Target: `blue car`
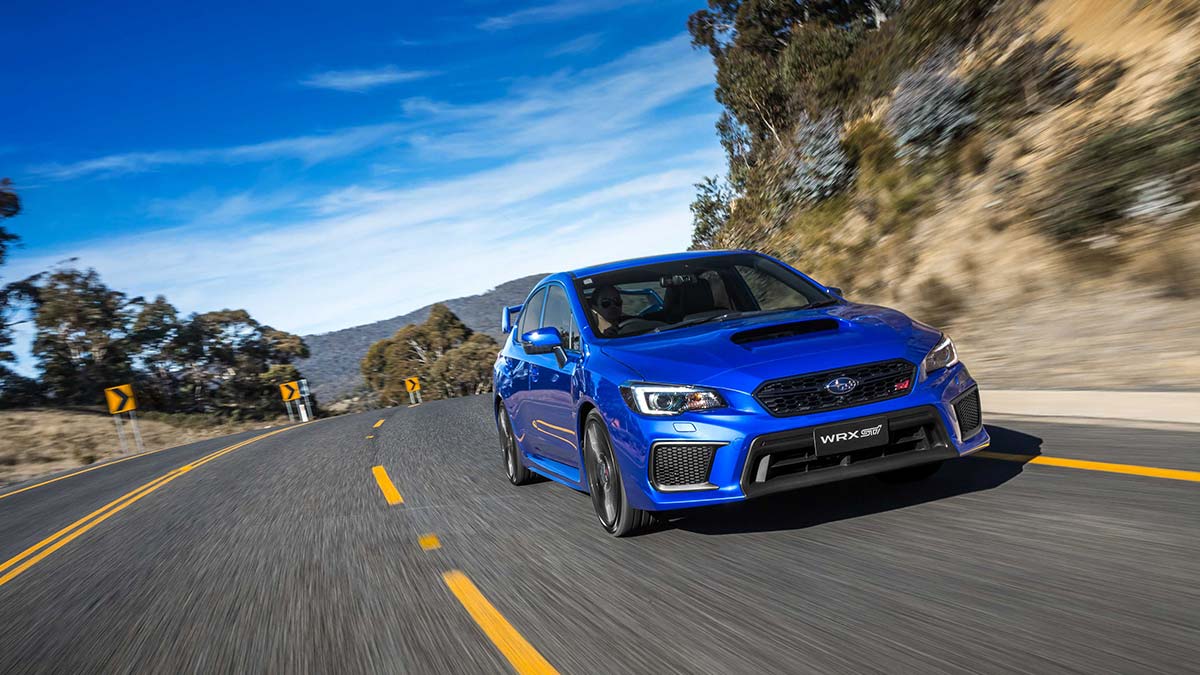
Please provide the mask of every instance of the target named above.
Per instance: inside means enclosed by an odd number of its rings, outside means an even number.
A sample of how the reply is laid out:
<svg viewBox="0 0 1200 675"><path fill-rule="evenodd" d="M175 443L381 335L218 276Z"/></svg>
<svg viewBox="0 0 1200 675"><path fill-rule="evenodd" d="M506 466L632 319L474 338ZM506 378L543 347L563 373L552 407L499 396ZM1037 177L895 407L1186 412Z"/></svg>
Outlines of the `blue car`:
<svg viewBox="0 0 1200 675"><path fill-rule="evenodd" d="M855 303L774 258L751 251L707 251L622 261L550 275L537 284L523 305L505 308L501 326L507 336L494 368L495 414L509 480L519 486L541 476L589 493L601 526L616 537L630 534L652 523L654 513L740 501L776 492L872 474L893 482L928 478L942 462L974 452L990 444L982 419L978 389L947 335L889 308Z"/></svg>

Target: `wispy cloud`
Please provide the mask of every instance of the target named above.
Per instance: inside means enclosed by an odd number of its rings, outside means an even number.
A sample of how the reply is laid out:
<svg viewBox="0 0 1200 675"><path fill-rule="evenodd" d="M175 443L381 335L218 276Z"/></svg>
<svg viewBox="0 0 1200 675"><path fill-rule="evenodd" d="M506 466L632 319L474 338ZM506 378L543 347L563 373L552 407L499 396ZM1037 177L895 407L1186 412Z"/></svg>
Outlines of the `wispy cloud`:
<svg viewBox="0 0 1200 675"><path fill-rule="evenodd" d="M559 56L589 52L599 47L603 40L601 33L592 33L582 35L578 37L560 44L549 51L549 56Z"/></svg>
<svg viewBox="0 0 1200 675"><path fill-rule="evenodd" d="M614 136L644 123L646 116L689 95L712 88L712 62L691 48L687 36L681 35L669 40L638 49L606 65L577 72L563 72L552 76L525 81L505 97L481 103L460 105L426 99L409 99L403 109L413 119L425 124L410 136L410 142L428 156L454 158L500 156L556 144L576 143Z"/></svg>
<svg viewBox="0 0 1200 675"><path fill-rule="evenodd" d="M608 12L630 5L646 1L644 0L556 0L556 1L515 11L507 14L490 17L479 24L479 28L491 31L505 30L524 25L552 23L589 15Z"/></svg>
<svg viewBox="0 0 1200 675"><path fill-rule="evenodd" d="M419 70L404 70L391 65L373 69L337 70L316 73L299 81L302 86L346 92L362 93L379 87L426 78L435 75L435 71Z"/></svg>
<svg viewBox="0 0 1200 675"><path fill-rule="evenodd" d="M398 123L383 124L344 128L327 134L308 135L279 139L258 143L226 147L122 153L69 163L51 163L30 167L30 173L51 179L66 180L95 175L106 176L152 171L166 166L217 163L230 164L267 161L279 159L294 159L313 164L357 153L372 146L397 140L401 127Z"/></svg>

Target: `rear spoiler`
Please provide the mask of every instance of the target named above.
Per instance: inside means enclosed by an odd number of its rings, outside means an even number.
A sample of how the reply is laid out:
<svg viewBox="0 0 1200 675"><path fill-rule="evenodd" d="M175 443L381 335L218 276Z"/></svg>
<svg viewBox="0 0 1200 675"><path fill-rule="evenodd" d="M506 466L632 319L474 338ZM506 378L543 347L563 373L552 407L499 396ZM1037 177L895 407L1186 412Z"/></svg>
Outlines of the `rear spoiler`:
<svg viewBox="0 0 1200 675"><path fill-rule="evenodd" d="M501 324L501 330L502 334L507 334L512 330L513 326L512 320L514 315L520 312L523 308L523 304L519 305L507 306L502 309Z"/></svg>

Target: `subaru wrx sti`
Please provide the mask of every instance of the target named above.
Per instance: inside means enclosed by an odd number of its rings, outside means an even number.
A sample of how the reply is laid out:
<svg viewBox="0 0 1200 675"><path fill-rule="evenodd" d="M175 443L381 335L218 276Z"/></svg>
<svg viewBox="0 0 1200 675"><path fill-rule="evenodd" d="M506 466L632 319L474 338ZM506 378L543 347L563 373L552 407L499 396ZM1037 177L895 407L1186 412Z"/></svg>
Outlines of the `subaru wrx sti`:
<svg viewBox="0 0 1200 675"><path fill-rule="evenodd" d="M494 367L494 410L509 481L520 486L540 475L589 494L601 526L612 535L628 535L650 523L654 513L744 500L776 492L872 474L891 481L920 480L934 473L942 462L975 452L990 443L982 422L978 386L959 359L950 337L895 310L849 301L838 288L824 286L776 259L750 251L710 251L623 261L549 275L535 286L523 305L505 308L501 321L506 337Z"/></svg>

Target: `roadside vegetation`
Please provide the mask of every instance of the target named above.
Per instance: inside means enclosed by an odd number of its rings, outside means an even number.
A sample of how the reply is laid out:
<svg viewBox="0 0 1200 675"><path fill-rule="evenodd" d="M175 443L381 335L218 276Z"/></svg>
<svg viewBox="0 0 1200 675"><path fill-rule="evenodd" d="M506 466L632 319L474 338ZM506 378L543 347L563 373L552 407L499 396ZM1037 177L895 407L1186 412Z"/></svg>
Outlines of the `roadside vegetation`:
<svg viewBox="0 0 1200 675"><path fill-rule="evenodd" d="M375 342L370 348L360 364L363 378L380 403L387 406L407 403L410 399L403 380L410 377L420 377L422 399L432 400L484 393L492 389L492 368L500 346L490 335L473 331L445 306L438 303L432 307L424 323L404 326L391 337Z"/></svg>
<svg viewBox="0 0 1200 675"><path fill-rule="evenodd" d="M726 173L701 180L693 206L695 248L753 248L772 253L861 300L900 306L924 321L952 329L987 380L1015 386L1040 361L1051 383L1074 386L1192 386L1200 372L1200 302L1200 48L1200 4L1188 1L1142 3L1135 0L838 0L712 0L688 21L694 46L709 52L716 67L716 98L724 109L715 126L727 158ZM1161 354L1165 369L1147 369L1120 356L1123 349ZM1069 337L1051 346L1035 339L1049 335Z"/></svg>
<svg viewBox="0 0 1200 675"><path fill-rule="evenodd" d="M108 413L83 408L71 409L34 408L0 410L0 486L18 482L44 474L65 470L121 456L113 421ZM266 428L288 420L233 420L226 416L197 414L171 414L148 412L138 416L145 450L152 451L252 429Z"/></svg>
<svg viewBox="0 0 1200 675"><path fill-rule="evenodd" d="M133 297L107 286L95 271L77 269L68 265L8 283L0 292L0 408L30 407L102 406L104 388L132 382L141 410L167 414L199 414L228 421L274 419L281 412L277 385L301 377L292 361L308 356L308 348L298 336L258 323L246 310L223 310L183 315L161 295L152 299ZM37 377L24 377L13 370L13 332L19 325L32 332L32 352L37 366ZM0 218L6 220L20 214L20 199L10 183L0 182ZM17 236L0 226L0 263Z"/></svg>

